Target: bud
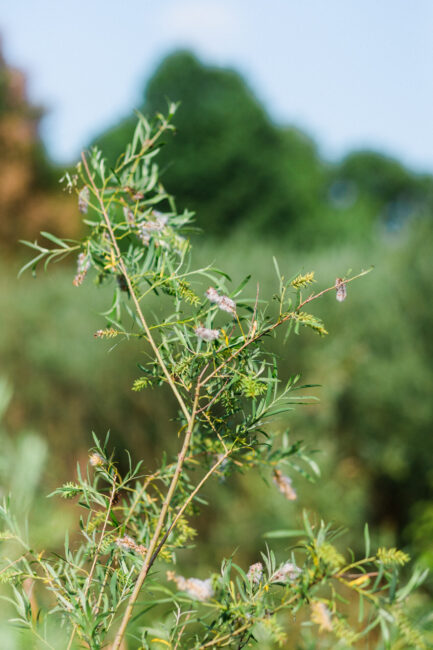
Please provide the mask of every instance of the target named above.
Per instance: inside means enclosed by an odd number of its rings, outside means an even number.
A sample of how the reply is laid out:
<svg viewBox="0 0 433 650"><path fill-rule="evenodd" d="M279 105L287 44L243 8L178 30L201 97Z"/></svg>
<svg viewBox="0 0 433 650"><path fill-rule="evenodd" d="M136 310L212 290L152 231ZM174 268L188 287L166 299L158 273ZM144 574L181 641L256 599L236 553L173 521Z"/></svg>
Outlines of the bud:
<svg viewBox="0 0 433 650"><path fill-rule="evenodd" d="M258 562L251 565L248 570L247 574L247 578L249 579L251 583L255 585L259 584L263 576L263 566L261 562Z"/></svg>
<svg viewBox="0 0 433 650"><path fill-rule="evenodd" d="M95 332L94 335L95 338L113 338L117 336L120 332L120 331L113 328L108 328L104 330L100 329Z"/></svg>
<svg viewBox="0 0 433 650"><path fill-rule="evenodd" d="M272 582L282 582L293 581L297 579L302 572L300 568L295 564L290 562L286 562L273 574L270 580Z"/></svg>
<svg viewBox="0 0 433 650"><path fill-rule="evenodd" d="M126 221L130 227L136 226L135 225L135 219L133 211L128 207L124 207L123 210L124 216Z"/></svg>
<svg viewBox="0 0 433 650"><path fill-rule="evenodd" d="M218 305L220 309L229 313L236 316L236 304L232 299L227 296L221 296L215 288L211 287L205 292L205 294L209 301Z"/></svg>
<svg viewBox="0 0 433 650"><path fill-rule="evenodd" d="M121 548L128 551L132 551L142 555L148 550L142 545L137 544L131 537L126 535L116 540L116 544Z"/></svg>
<svg viewBox="0 0 433 650"><path fill-rule="evenodd" d="M220 329L211 329L200 326L197 326L194 331L197 337L205 341L210 342L219 338L220 334Z"/></svg>
<svg viewBox="0 0 433 650"><path fill-rule="evenodd" d="M90 455L89 460L90 464L94 467L99 467L103 466L105 462L102 456L95 452Z"/></svg>
<svg viewBox="0 0 433 650"><path fill-rule="evenodd" d="M210 599L214 594L211 579L202 580L195 578L186 579L182 576L177 575L171 571L167 571L167 580L174 581L178 589L187 593L190 597L203 602Z"/></svg>
<svg viewBox="0 0 433 650"><path fill-rule="evenodd" d="M312 601L310 606L311 610L311 621L319 626L319 631L332 631L331 613L327 607L323 602L319 601Z"/></svg>
<svg viewBox="0 0 433 650"><path fill-rule="evenodd" d="M336 278L335 286L336 290L336 298L339 302L343 302L346 299L347 295L347 288L342 278Z"/></svg>
<svg viewBox="0 0 433 650"><path fill-rule="evenodd" d="M78 198L78 206L79 210L82 214L86 214L88 211L88 207L90 195L89 188L86 186L84 186L79 193Z"/></svg>
<svg viewBox="0 0 433 650"><path fill-rule="evenodd" d="M236 316L236 305L234 301L227 296L222 296L218 304L220 309L227 312L232 314L232 315Z"/></svg>
<svg viewBox="0 0 433 650"><path fill-rule="evenodd" d="M220 297L216 289L212 287L208 287L210 288L205 292L205 295L211 303L219 303Z"/></svg>
<svg viewBox="0 0 433 650"><path fill-rule="evenodd" d="M298 499L296 492L292 486L292 482L290 478L282 474L281 470L275 469L274 474L273 480L282 494L290 501Z"/></svg>
<svg viewBox="0 0 433 650"><path fill-rule="evenodd" d="M77 260L77 272L73 280L74 286L80 286L82 283L90 267L90 261L88 257L85 253L80 253Z"/></svg>

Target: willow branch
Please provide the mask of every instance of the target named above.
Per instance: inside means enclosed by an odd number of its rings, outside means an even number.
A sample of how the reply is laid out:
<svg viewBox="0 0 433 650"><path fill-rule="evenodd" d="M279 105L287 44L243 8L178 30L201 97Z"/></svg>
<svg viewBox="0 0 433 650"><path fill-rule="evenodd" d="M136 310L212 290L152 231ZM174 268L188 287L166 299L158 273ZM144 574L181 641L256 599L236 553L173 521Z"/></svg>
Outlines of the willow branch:
<svg viewBox="0 0 433 650"><path fill-rule="evenodd" d="M85 155L82 153L82 158L83 164L92 187L101 209L101 213L103 217L111 239L112 244L116 254L118 263L120 270L126 281L130 295L132 299L141 324L145 332L150 345L172 391L175 396L188 423L191 417L183 399L178 390L162 358L158 348L153 338L149 327L141 309L139 302L124 262L102 197L100 192L90 172Z"/></svg>
<svg viewBox="0 0 433 650"><path fill-rule="evenodd" d="M111 650L119 650L120 646L133 611L133 608L145 579L154 560L152 560L165 520L171 500L174 494L187 453L191 439L195 422L195 417L199 396L201 386L198 382L196 387L193 406L183 444L171 482L156 525L155 531L146 553L141 571L136 581L134 588L127 605L118 631Z"/></svg>
<svg viewBox="0 0 433 650"><path fill-rule="evenodd" d="M232 353L229 358L224 361L205 378L202 383L204 385L224 368L246 348L259 340L264 336L270 333L278 327L292 319L296 313L297 313L307 304L329 292L335 290L335 284L317 293L312 295L300 303L296 308L256 335L246 340L245 343ZM345 285L369 273L371 269L368 269L347 280L343 280Z"/></svg>
<svg viewBox="0 0 433 650"><path fill-rule="evenodd" d="M103 539L108 522L116 490L116 477L114 477L113 484L105 518L98 544L93 561L89 574L86 580L86 586L84 592L84 599L86 599L90 589L91 583L96 566L100 551ZM74 625L68 645L66 650L70 650L76 633L77 625Z"/></svg>
<svg viewBox="0 0 433 650"><path fill-rule="evenodd" d="M232 450L227 450L210 469L193 490L177 513L175 517L167 530L164 534L150 561L149 569L152 566L165 542L178 521L185 511L193 499L201 489L204 484L232 452Z"/></svg>

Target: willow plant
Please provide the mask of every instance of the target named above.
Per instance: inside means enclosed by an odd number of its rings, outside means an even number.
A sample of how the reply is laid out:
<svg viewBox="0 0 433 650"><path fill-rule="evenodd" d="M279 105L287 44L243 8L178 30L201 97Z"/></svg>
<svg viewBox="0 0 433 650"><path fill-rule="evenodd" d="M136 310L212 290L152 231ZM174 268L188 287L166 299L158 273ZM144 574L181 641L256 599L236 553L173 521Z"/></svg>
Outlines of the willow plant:
<svg viewBox="0 0 433 650"><path fill-rule="evenodd" d="M11 583L10 599L18 611L13 623L30 630L43 646L59 648L52 631L63 629L65 648L187 648L252 647L264 634L274 644L290 648L295 618L306 620L317 635L334 635L333 647L351 647L363 639L382 638L377 647L398 638L401 647L428 647L405 610L408 595L425 577L418 571L403 585L397 575L409 557L395 548L371 551L367 527L365 531L365 555L357 560L349 549L344 555L335 545L336 531L315 516L304 514L304 530L296 530L296 544L278 559L270 548L259 549L256 563L243 569L228 558L207 577L177 575L174 562L177 550L192 544L201 489L207 483L236 472L259 469L288 501L298 498L291 479L295 471L311 477L318 469L302 443L292 443L280 425L293 405L306 399L295 375L284 383L279 377L279 360L266 348L270 337L285 337L305 326L324 336L324 324L308 310L314 301L330 291L343 303L350 284L368 271L337 279L331 286L314 292L314 273L284 277L274 259L277 277L276 292L271 301L264 300L258 285L247 295L248 277L235 289L226 273L212 267L192 269L189 240L192 213L177 213L174 201L161 184L156 160L163 134L172 129L173 104L167 116L160 115L150 124L141 114L132 140L112 170L96 147L82 156L75 173L64 175L67 190L76 194L87 232L82 241L61 240L48 233L41 233L51 247L26 242L37 254L24 268L35 270L39 262L57 261L72 253L77 257L76 287L93 275L96 286L111 282L115 295L95 338L140 339L144 355L133 391L168 390L177 405L179 453L151 473L142 460L121 475L107 438L102 444L95 436L87 468L79 470L75 479L56 490L55 495L76 501L82 512L79 534L66 538L63 552L35 551L13 513L13 494L0 511L4 525L1 537L10 556L1 567L0 580ZM156 317L148 307L151 293L164 301L164 317ZM160 614L151 624L144 614L157 606ZM359 602L359 617L353 618L353 602Z"/></svg>

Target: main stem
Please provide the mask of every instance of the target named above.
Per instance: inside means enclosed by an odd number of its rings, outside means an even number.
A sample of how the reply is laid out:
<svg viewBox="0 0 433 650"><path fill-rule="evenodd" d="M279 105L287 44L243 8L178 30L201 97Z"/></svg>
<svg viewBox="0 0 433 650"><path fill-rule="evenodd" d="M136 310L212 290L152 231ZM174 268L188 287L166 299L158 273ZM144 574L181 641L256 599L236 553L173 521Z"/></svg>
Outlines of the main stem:
<svg viewBox="0 0 433 650"><path fill-rule="evenodd" d="M193 432L200 388L200 384L197 383L191 415L181 451L179 455L177 465L161 510L155 530L154 534L147 550L142 568L135 584L134 589L130 597L119 628L112 646L112 650L119 650L123 638L133 610L134 605L138 597L141 588L153 561L153 555L158 543L168 509L175 490L177 485Z"/></svg>
<svg viewBox="0 0 433 650"><path fill-rule="evenodd" d="M85 155L82 152L82 161L91 185L99 203L104 221L110 235L111 241L116 254L120 270L124 277L126 282L140 321L156 358L179 405L187 421L187 429L183 444L169 488L161 510L153 536L146 553L142 568L135 584L134 589L130 597L111 650L119 650L124 635L141 588L153 561L153 557L165 520L169 506L177 485L189 447L193 431L200 390L200 378L197 383L192 410L189 412L161 356L142 311L120 251L102 196L90 172Z"/></svg>

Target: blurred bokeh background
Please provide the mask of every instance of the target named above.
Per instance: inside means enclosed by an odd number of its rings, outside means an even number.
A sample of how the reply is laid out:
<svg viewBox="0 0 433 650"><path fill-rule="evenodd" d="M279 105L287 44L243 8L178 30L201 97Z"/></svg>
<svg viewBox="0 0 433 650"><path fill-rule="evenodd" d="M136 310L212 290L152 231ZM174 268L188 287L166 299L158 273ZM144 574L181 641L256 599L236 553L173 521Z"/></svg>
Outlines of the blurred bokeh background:
<svg viewBox="0 0 433 650"><path fill-rule="evenodd" d="M76 199L61 191L58 177L78 159L79 151L96 142L113 161L132 133L135 108L149 115L166 108L168 99L181 102L175 121L177 131L160 153L164 183L181 208L191 207L204 234L195 238L197 263L214 261L229 271L235 283L251 271L266 295L274 292L273 254L286 274L314 270L322 288L340 276L374 264L375 271L350 287L348 300L341 306L328 294L316 308L331 335L322 340L306 332L281 349L286 375L301 372L304 383L317 383L318 405L297 408L289 423L291 437L320 450L316 458L323 471L319 486L298 480L299 502L290 505L265 488L260 476L246 475L221 485L219 496L202 512L200 556L210 571L237 548L239 563L255 561L270 529L298 527L303 506L348 529L346 543L357 550L367 520L377 543L400 544L424 565L433 566L433 311L431 292L433 269L433 212L432 45L433 7L427 0L408 5L402 1L350 3L337 0L321 2L182 0L154 4L133 0L121 7L114 1L64 3L19 1L2 8L0 77L0 357L2 409L0 491L19 488L24 509L30 510L35 540L43 544L49 520L51 544L59 543L74 515L63 505L44 498L60 482L72 479L77 461L85 459L93 429L101 438L109 428L119 454L126 447L151 470L166 447L175 451L177 442L166 423L176 407L162 394L131 393L141 350L128 345L114 347L94 339L93 332L105 324L101 313L110 299L109 291L97 291L89 279L78 289L72 286L74 260L35 278L16 275L27 254L18 240L36 238L42 229L67 238L81 235ZM185 550L184 563L196 562Z"/></svg>

